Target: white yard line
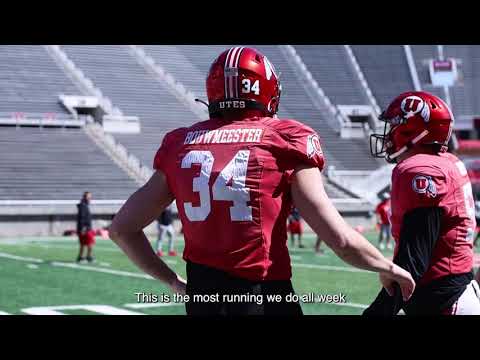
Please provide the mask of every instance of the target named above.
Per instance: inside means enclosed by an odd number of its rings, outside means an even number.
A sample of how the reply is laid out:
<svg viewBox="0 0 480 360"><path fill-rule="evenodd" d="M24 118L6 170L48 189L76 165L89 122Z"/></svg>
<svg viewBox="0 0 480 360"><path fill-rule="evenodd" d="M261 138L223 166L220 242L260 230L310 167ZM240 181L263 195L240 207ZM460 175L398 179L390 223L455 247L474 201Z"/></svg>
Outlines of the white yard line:
<svg viewBox="0 0 480 360"><path fill-rule="evenodd" d="M146 274L138 273L108 269L103 268L80 265L72 263L56 262L52 262L51 265L53 266L71 268L81 270L93 271L98 272L130 277L142 278L151 280L154 278Z"/></svg>
<svg viewBox="0 0 480 360"><path fill-rule="evenodd" d="M163 307L178 306L182 306L185 304L183 303L175 303L172 302L168 303L135 303L122 305L125 307L135 309L154 308Z"/></svg>
<svg viewBox="0 0 480 360"><path fill-rule="evenodd" d="M0 258L5 258L13 260L24 261L38 263L43 263L44 261L45 260L26 257L18 256L6 253L0 252Z"/></svg>
<svg viewBox="0 0 480 360"><path fill-rule="evenodd" d="M0 245L5 244L22 244L43 243L50 243L67 242L78 243L78 237L72 238L67 237L63 237L61 238L54 239L50 238L44 238L46 239L38 238L9 238L1 240L0 241Z"/></svg>
<svg viewBox="0 0 480 360"><path fill-rule="evenodd" d="M38 269L39 267L38 265L32 264L27 264L27 267L30 269Z"/></svg>
<svg viewBox="0 0 480 360"><path fill-rule="evenodd" d="M292 263L292 267L307 268L330 271L336 271L355 272L359 272L363 273L376 274L375 272L371 272L366 270L349 267L332 266L326 265L305 264L301 263Z"/></svg>
<svg viewBox="0 0 480 360"><path fill-rule="evenodd" d="M96 267L92 267L83 265L79 265L74 263L56 262L52 262L51 265L55 266L87 270L126 276L143 278L152 279L149 275L124 271L115 270L111 269L107 269ZM298 263L292 263L293 267L303 268L307 268L330 271L360 272L364 273L375 274L375 273L368 271L360 269L350 267L346 267L323 265L310 264ZM6 253L0 252L0 257L6 258L14 260L24 261L36 263L44 263L45 261L41 259L26 257L18 256ZM169 263L175 260L167 260Z"/></svg>
<svg viewBox="0 0 480 360"><path fill-rule="evenodd" d="M76 249L76 246L55 245L36 244L32 244L30 245L35 245L42 248L49 249L64 249L69 250ZM121 250L117 248L109 248L96 246L94 249L95 252L99 251L116 252L118 253L122 251Z"/></svg>
<svg viewBox="0 0 480 360"><path fill-rule="evenodd" d="M40 307L33 307L20 310L26 314L35 315L67 315L58 310L83 310L105 315L146 315L141 313L140 313L122 309L106 305L70 305L66 306Z"/></svg>
<svg viewBox="0 0 480 360"><path fill-rule="evenodd" d="M366 309L368 306L369 305L354 303L350 303L346 302L348 303L322 303L325 304L341 306L351 307L358 308Z"/></svg>

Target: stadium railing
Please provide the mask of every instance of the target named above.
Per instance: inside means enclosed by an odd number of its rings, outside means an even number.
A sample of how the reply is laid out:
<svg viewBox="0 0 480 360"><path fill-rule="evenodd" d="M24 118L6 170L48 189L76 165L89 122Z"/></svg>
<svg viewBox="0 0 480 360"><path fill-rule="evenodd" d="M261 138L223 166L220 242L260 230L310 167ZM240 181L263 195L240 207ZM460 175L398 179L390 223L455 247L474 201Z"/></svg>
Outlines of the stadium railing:
<svg viewBox="0 0 480 360"><path fill-rule="evenodd" d="M412 81L414 85L415 91L420 91L422 90L419 79L414 59L410 45L403 45L408 65L412 79Z"/></svg>
<svg viewBox="0 0 480 360"><path fill-rule="evenodd" d="M373 108L376 113L377 119L381 111L375 98L361 69L351 48L350 45L344 45L349 58L359 79L361 84L365 90L365 92Z"/></svg>
<svg viewBox="0 0 480 360"><path fill-rule="evenodd" d="M93 81L86 77L84 73L78 68L73 61L68 58L67 54L63 51L59 45L44 45L47 51L53 59L65 72L69 78L87 94L95 96L99 99L100 106L109 114L114 115L123 115L122 111L118 108L114 106L109 98L103 95L102 91L94 85Z"/></svg>
<svg viewBox="0 0 480 360"><path fill-rule="evenodd" d="M196 114L201 121L208 117L208 112L206 107L195 101L195 94L188 90L183 84L176 80L174 76L166 71L161 65L157 64L153 58L146 53L144 49L136 45L128 45L131 54L141 66L145 68L149 73L153 75L156 80L168 86L175 96Z"/></svg>
<svg viewBox="0 0 480 360"><path fill-rule="evenodd" d="M0 125L29 126L34 126L45 127L49 126L72 127L82 127L87 123L92 121L91 117L87 115L79 115L76 117L72 115L53 113L36 113L14 112L0 112Z"/></svg>
<svg viewBox="0 0 480 360"><path fill-rule="evenodd" d="M387 187L388 187L391 181L391 173L394 166L395 165L387 164L374 171L357 171L339 170L329 167L327 170L327 177L330 181L338 186L349 189L353 193L361 198L366 200L372 204L376 204L378 201L378 196L377 194Z"/></svg>
<svg viewBox="0 0 480 360"><path fill-rule="evenodd" d="M14 216L16 217L28 215L40 215L44 216L53 215L73 215L77 213L76 203L77 205L80 200L0 200L0 215ZM92 213L96 214L100 213L115 214L126 200L93 200L91 204Z"/></svg>

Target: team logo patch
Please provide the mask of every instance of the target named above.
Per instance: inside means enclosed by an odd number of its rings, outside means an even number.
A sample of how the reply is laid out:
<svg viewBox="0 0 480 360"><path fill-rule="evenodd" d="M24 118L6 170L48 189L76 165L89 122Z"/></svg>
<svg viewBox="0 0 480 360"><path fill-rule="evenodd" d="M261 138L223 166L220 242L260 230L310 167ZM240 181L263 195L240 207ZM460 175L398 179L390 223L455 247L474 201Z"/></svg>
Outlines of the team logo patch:
<svg viewBox="0 0 480 360"><path fill-rule="evenodd" d="M430 176L418 175L413 178L412 183L412 187L414 191L420 194L425 194L429 197L435 198L437 195L437 190L435 184Z"/></svg>
<svg viewBox="0 0 480 360"><path fill-rule="evenodd" d="M316 155L321 155L322 153L320 142L318 135L314 134L312 134L308 136L307 143L307 155L310 159L311 158Z"/></svg>
<svg viewBox="0 0 480 360"><path fill-rule="evenodd" d="M405 115L406 120L407 119L420 113L425 122L428 122L430 118L430 111L429 107L423 99L417 96L409 96L404 98L401 104L401 108Z"/></svg>

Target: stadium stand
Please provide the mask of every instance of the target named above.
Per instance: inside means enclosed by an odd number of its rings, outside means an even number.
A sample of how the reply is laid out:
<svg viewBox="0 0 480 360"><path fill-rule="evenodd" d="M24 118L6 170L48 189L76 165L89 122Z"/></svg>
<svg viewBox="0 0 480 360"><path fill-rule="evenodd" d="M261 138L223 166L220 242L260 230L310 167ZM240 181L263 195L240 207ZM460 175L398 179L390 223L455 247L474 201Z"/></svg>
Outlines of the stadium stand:
<svg viewBox="0 0 480 360"><path fill-rule="evenodd" d="M83 74L126 116L139 116L141 125L141 134L112 134L114 138L147 167L151 167L154 155L166 132L181 126L188 126L199 120L199 116L176 89L184 87L198 98L206 100L205 77L214 58L231 45L192 45L170 46L145 45L140 48L168 73L167 77L157 76L149 61L144 62L135 47L126 45L61 45L60 47ZM5 201L60 201L75 200L87 189L93 192L96 200L105 201L95 211L97 215L108 220L120 204L114 202L126 198L140 186L131 178L124 166L92 136L93 126L87 124L85 129L18 127L0 127L0 134L0 185L0 199L3 203L2 214L10 219L18 217ZM336 171L366 173L379 169L382 164L370 156L366 138L343 139L327 120L332 119L332 113L302 81L295 61L285 46L252 45L269 57L280 75L283 88L279 117L297 119L312 127L320 134L328 166L333 166L324 173L332 174ZM0 46L0 80L5 84L0 91L0 114L18 112L42 114L49 113L65 116L70 114L59 102L58 95L86 95L55 61L42 45ZM343 46L339 45L322 46L296 46L297 53L334 105L369 105L365 92L357 77ZM341 212L363 218L370 207L364 198L350 192L351 188L333 178L325 178L325 189ZM376 68L367 72L355 47L355 55L376 97L381 101L373 86L385 86L375 83L379 72L392 68L388 51L383 51ZM18 208L24 214L43 216L40 221L51 224L50 216L57 215L73 217L75 209L70 203L60 203L48 209L48 215L41 210ZM411 82L402 47L398 45L394 52L403 59L393 72L404 72L406 81ZM63 226L67 226L69 221L66 217ZM170 82L170 74L175 81Z"/></svg>
<svg viewBox="0 0 480 360"><path fill-rule="evenodd" d="M326 157L329 165L333 165L339 169L366 170L378 168L378 163L368 156L368 148L366 142L361 139L341 139L337 133L328 125L322 116L326 116L327 110L316 108L289 64L277 46L270 46L250 45L264 52L275 65L282 81L283 91L279 114L279 117L299 119L318 131L325 146ZM147 53L154 58L157 63L168 71L187 88L195 93L199 98L206 99L206 95L204 87L205 75L208 71L211 63L220 52L227 49L230 45L192 45L166 46L148 45L143 47ZM351 151L365 154L364 159L360 161L352 161ZM179 61L176 65L174 60ZM332 147L336 148L331 152Z"/></svg>
<svg viewBox="0 0 480 360"><path fill-rule="evenodd" d="M325 150L327 165L333 165L337 169L360 170L372 170L379 167L379 163L370 156L368 145L365 139L342 139L329 125L325 119L327 110L317 108L309 96L285 57L278 46L270 46L255 46L261 51L274 63L279 73L283 88L282 99L279 113L279 117L293 118L303 122L316 130L319 134ZM355 158L351 154L356 154Z"/></svg>
<svg viewBox="0 0 480 360"><path fill-rule="evenodd" d="M294 45L296 50L309 70L332 102L337 105L369 105L369 102L352 65L347 56L344 45Z"/></svg>
<svg viewBox="0 0 480 360"><path fill-rule="evenodd" d="M59 94L82 94L47 53L43 46L35 45L8 45L0 47L0 81L2 85L0 89L0 112L50 113L67 114L67 110L59 103L58 98Z"/></svg>
<svg viewBox="0 0 480 360"><path fill-rule="evenodd" d="M199 120L160 83L135 62L126 49L120 46L62 46L68 56L122 111L130 115L139 116L141 120L142 133L138 135L114 134L115 139L123 145L146 165L151 166L154 154L162 140L164 134L174 128L181 126L187 126ZM204 88L205 75L212 61L218 53L229 46L216 45L212 47L198 46L179 46L175 47L155 46L145 46L144 50L161 66L172 75L189 90L193 91L201 98L207 99ZM333 184L326 184L327 191L333 198L352 198L347 193ZM112 70L106 73L101 70L108 63ZM178 63L174 67L172 59L177 59ZM194 86L193 90L186 85Z"/></svg>
<svg viewBox="0 0 480 360"><path fill-rule="evenodd" d="M406 91L414 89L404 50L402 45L353 45L352 49L373 93L379 105L382 109L386 107L391 100L399 94Z"/></svg>
<svg viewBox="0 0 480 360"><path fill-rule="evenodd" d="M232 45L215 45L169 46L147 45L141 47L160 65L188 89L194 93L199 98L205 101L207 100L205 85L205 79L210 66L213 61L223 50L228 49Z"/></svg>
<svg viewBox="0 0 480 360"><path fill-rule="evenodd" d="M74 129L54 129L2 127L0 131L0 195L0 200L78 200L83 191L88 190L93 192L95 199L125 199L138 188L137 184L131 179L106 155L93 143L82 130Z"/></svg>
<svg viewBox="0 0 480 360"><path fill-rule="evenodd" d="M98 45L92 46L74 45L61 47L69 57L95 84L106 95L111 99L113 103L127 115L138 116L141 122L141 134L136 135L126 134L115 134L115 138L146 165L151 166L153 162L153 157L161 142L164 134L178 127L186 126L198 121L197 117L162 84L156 80L142 67L136 61L129 53L126 46L110 45Z"/></svg>
<svg viewBox="0 0 480 360"><path fill-rule="evenodd" d="M470 116L480 114L480 105L476 98L480 90L480 77L479 73L480 69L480 50L478 46L472 45L444 45L444 55L446 59L450 57L461 60L459 68L461 75L459 83L450 89L453 112L457 115Z"/></svg>

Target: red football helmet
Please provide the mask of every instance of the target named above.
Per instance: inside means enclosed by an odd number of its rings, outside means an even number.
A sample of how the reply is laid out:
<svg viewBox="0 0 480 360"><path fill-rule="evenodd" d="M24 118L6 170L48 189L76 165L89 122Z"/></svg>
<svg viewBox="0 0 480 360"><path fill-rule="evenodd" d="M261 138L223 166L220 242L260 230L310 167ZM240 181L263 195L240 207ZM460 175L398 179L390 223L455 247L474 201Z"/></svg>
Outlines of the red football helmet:
<svg viewBox="0 0 480 360"><path fill-rule="evenodd" d="M276 114L278 109L281 91L281 87L278 76L274 67L266 57L255 49L244 47L233 47L221 53L211 66L206 82L206 87L209 104L209 111L211 115L234 109L259 110L267 116L272 116Z"/></svg>
<svg viewBox="0 0 480 360"><path fill-rule="evenodd" d="M394 163L399 156L412 147L422 145L438 145L438 151L443 152L447 150L452 131L454 118L452 113L447 104L439 98L426 92L421 91L419 92L407 92L400 95L391 102L386 111L381 114L380 119L385 122L384 134L371 134L370 143L371 152L374 157L384 158L389 162Z"/></svg>

